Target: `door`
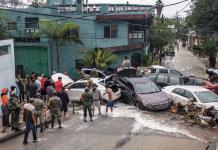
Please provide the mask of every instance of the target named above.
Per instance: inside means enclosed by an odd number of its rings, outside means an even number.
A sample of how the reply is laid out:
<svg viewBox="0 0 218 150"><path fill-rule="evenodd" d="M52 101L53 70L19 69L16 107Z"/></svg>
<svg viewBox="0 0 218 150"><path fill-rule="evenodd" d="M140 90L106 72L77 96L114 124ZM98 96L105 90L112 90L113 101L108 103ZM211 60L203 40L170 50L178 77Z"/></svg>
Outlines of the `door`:
<svg viewBox="0 0 218 150"><path fill-rule="evenodd" d="M47 76L49 72L48 67L48 52L47 47L43 47L37 46L38 47L30 46L32 47L26 46L22 46L20 47L15 47L15 62L16 66L23 66L23 72L26 74L32 74L30 73L35 72L38 74L47 74Z"/></svg>
<svg viewBox="0 0 218 150"><path fill-rule="evenodd" d="M173 90L170 96L171 96L171 98L174 102L175 103L181 103L182 105L186 105L188 101L188 100L185 96L185 90L180 88L177 88Z"/></svg>
<svg viewBox="0 0 218 150"><path fill-rule="evenodd" d="M68 94L70 100L73 101L78 101L79 103L82 93L84 93L84 90L86 86L86 82L77 82L79 83L75 83L68 87L67 86L67 90L66 90Z"/></svg>
<svg viewBox="0 0 218 150"><path fill-rule="evenodd" d="M141 57L140 53L136 53L132 55L131 58L131 64L132 66L137 68L137 67L141 66Z"/></svg>

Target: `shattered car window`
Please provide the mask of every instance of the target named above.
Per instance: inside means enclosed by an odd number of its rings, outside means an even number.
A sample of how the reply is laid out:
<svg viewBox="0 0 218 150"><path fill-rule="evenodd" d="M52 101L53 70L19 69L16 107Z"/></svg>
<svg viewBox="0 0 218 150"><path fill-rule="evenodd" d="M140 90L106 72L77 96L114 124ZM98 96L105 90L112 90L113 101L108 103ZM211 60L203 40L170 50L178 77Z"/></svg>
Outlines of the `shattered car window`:
<svg viewBox="0 0 218 150"><path fill-rule="evenodd" d="M199 100L203 103L218 102L218 95L210 91L204 91L200 92L195 92L195 93Z"/></svg>

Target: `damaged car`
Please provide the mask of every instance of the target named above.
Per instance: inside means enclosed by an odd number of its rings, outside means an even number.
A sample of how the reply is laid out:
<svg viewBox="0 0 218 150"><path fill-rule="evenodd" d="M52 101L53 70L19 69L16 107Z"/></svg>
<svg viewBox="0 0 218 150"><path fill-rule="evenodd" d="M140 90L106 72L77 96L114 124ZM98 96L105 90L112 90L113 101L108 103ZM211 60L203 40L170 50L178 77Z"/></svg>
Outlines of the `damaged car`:
<svg viewBox="0 0 218 150"><path fill-rule="evenodd" d="M118 71L118 75L119 76L115 77L115 81L120 88L121 88L122 98L124 101L132 105L134 105L143 110L148 110L157 111L164 110L168 109L171 105L171 101L167 95L161 91L161 89L154 83L149 79L145 77L134 75L135 72L133 68L129 69L126 69L122 70Z"/></svg>
<svg viewBox="0 0 218 150"><path fill-rule="evenodd" d="M75 102L80 102L80 99L83 92L84 94L85 87L87 87L88 80L79 80L74 83L70 84L65 87L69 97L70 101ZM91 78L89 79L93 82L92 83L97 85L97 89L99 89L101 93L103 100L108 100L108 98L107 94L104 94L106 91L105 83L103 79L97 78ZM109 85L113 92L112 95L112 100L114 101L120 98L121 96L121 92L119 88L118 88L114 85Z"/></svg>
<svg viewBox="0 0 218 150"><path fill-rule="evenodd" d="M194 102L195 105L201 108L206 109L212 106L214 106L215 109L218 110L218 95L211 91L203 87L197 86L167 86L169 87L164 87L162 90L167 94L174 103L179 103L183 105L185 105L189 103L190 101Z"/></svg>

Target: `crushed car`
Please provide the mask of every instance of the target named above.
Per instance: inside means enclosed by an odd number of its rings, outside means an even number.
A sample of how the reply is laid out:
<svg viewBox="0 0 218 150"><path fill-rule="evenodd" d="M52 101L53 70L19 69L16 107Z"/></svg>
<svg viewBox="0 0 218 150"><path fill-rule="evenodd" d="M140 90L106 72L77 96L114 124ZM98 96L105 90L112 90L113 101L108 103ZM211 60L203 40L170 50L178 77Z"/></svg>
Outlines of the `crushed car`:
<svg viewBox="0 0 218 150"><path fill-rule="evenodd" d="M144 110L159 111L168 109L171 105L171 101L167 95L161 91L161 89L157 86L149 79L145 77L136 75L136 69L131 67L132 68L119 68L116 73L116 75L114 79L114 82L121 88L122 98L125 102L129 103L129 104L137 106L140 109Z"/></svg>

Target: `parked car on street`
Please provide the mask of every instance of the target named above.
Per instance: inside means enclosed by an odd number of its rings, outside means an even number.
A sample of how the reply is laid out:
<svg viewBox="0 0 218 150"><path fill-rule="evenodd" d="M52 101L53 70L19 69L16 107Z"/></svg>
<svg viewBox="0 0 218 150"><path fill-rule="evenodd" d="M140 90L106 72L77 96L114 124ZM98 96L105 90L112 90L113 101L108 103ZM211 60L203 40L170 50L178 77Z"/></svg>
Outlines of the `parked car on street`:
<svg viewBox="0 0 218 150"><path fill-rule="evenodd" d="M180 103L183 105L185 105L191 101L193 101L198 107L203 108L208 108L212 106L214 106L215 109L218 110L218 95L211 91L203 87L197 86L167 86L169 87L165 87L161 90L167 94L174 103Z"/></svg>
<svg viewBox="0 0 218 150"><path fill-rule="evenodd" d="M89 76L91 76L92 72L95 71L98 73L98 78L100 78L104 79L107 75L105 71L96 69L94 68L82 68L81 72Z"/></svg>
<svg viewBox="0 0 218 150"><path fill-rule="evenodd" d="M171 102L168 96L159 89L159 87L154 84L151 80L145 77L117 77L115 80L115 81L121 88L122 97L125 101L126 102L132 105L134 105L138 107L139 109L157 111L164 110L168 109L171 105Z"/></svg>
<svg viewBox="0 0 218 150"><path fill-rule="evenodd" d="M62 82L64 87L70 84L74 83L74 81L68 76L61 73L56 73L52 75L51 78L54 82L58 81L58 77L62 77Z"/></svg>
<svg viewBox="0 0 218 150"><path fill-rule="evenodd" d="M200 86L201 86L214 92L218 94L218 83L211 83L211 82L204 79L200 79L195 77L189 77L190 81L189 85Z"/></svg>
<svg viewBox="0 0 218 150"><path fill-rule="evenodd" d="M177 76L182 76L184 75L180 72L174 69L162 67L163 66L159 67L151 67L150 71L151 69L151 73L156 74L167 74Z"/></svg>
<svg viewBox="0 0 218 150"><path fill-rule="evenodd" d="M190 80L188 77L180 76L171 75L167 74L149 74L147 77L153 81L155 83L161 88L162 88L166 86L175 85L185 85L189 84Z"/></svg>
<svg viewBox="0 0 218 150"><path fill-rule="evenodd" d="M82 93L83 93L88 81L86 80L79 80L74 83L70 84L67 86L66 87L66 91L68 94L70 101L76 102L80 102L80 100ZM106 93L105 95L103 94L107 91L106 90L105 84L103 79L97 78L90 78L94 84L95 83L97 85L97 89L99 89L101 93L101 95L104 100L108 100L108 97ZM112 100L114 101L120 98L121 96L121 90L117 87L115 85L111 85L111 88L113 92L112 95Z"/></svg>

